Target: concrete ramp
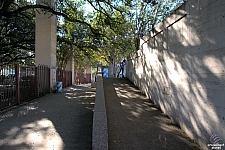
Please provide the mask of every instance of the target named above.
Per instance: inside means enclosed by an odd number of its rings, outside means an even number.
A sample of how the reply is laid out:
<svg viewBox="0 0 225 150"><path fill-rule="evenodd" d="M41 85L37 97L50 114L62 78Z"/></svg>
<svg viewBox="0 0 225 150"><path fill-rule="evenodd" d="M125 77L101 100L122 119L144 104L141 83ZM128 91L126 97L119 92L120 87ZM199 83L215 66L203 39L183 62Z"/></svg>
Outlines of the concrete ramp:
<svg viewBox="0 0 225 150"><path fill-rule="evenodd" d="M129 80L125 79L108 79L103 80L107 116L108 126L108 143L109 149L118 150L156 150L189 150L200 149L199 146L190 139L182 132L180 128L176 126L168 116L162 113L146 96L141 93L139 89L134 86Z"/></svg>

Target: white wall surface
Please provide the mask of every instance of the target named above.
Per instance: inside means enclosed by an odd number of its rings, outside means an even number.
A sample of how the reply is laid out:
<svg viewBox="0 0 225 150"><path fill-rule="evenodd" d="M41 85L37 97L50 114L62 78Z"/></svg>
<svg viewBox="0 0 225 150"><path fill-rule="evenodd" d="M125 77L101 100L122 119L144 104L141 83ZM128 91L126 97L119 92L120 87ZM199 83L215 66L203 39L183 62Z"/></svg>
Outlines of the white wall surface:
<svg viewBox="0 0 225 150"><path fill-rule="evenodd" d="M187 134L191 138L196 140L203 149L211 149L206 145L211 143L210 138L213 134L218 135L225 144L225 0L190 0L179 8L169 17L161 23L156 26L155 31L151 31L149 35L144 37L140 41L140 47L138 51L127 60L127 77L145 93L156 104L161 108L163 112L169 115Z"/></svg>

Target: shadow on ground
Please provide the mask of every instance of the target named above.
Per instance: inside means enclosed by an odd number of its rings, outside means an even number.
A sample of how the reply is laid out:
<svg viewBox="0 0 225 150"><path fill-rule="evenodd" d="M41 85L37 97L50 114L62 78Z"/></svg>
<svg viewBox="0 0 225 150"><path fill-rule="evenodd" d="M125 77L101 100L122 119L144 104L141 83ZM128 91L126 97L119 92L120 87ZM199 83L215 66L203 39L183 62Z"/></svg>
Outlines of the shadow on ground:
<svg viewBox="0 0 225 150"><path fill-rule="evenodd" d="M95 94L95 89L90 88L90 85L81 85L77 86L72 86L66 89L61 93L52 94L33 101L29 103L14 109L1 113L0 118L0 150L28 150L32 149L39 150L48 150L87 149L91 149L92 135L92 125L93 113Z"/></svg>
<svg viewBox="0 0 225 150"><path fill-rule="evenodd" d="M162 113L146 96L141 93L139 89L134 86L129 80L125 79L104 79L104 87L106 103L107 114L108 120L109 142L109 149L114 150L129 150L127 149L138 150L178 150L178 149L187 150L200 149L199 146L187 137L185 135L183 131L172 122L168 116Z"/></svg>

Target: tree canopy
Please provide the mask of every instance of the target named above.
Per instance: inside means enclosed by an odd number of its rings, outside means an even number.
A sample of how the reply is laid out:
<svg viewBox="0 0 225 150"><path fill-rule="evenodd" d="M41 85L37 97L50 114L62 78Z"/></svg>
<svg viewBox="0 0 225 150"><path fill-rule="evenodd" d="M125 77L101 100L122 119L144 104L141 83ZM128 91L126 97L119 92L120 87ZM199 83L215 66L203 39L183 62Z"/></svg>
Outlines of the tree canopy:
<svg viewBox="0 0 225 150"><path fill-rule="evenodd" d="M148 33L151 28L165 18L171 11L175 9L183 3L183 0L102 0L57 0L53 6L46 3L36 3L35 0L0 0L0 52L0 58L3 63L18 60L16 61L25 62L31 58L34 58L35 32L35 14L36 8L40 8L44 11L57 15L58 20L57 31L57 58L59 67L64 67L69 59L74 56L77 61L81 60L88 59L93 63L98 61L112 63L112 59L119 58L122 56L125 57L135 50L136 43L137 39L143 35Z"/></svg>
<svg viewBox="0 0 225 150"><path fill-rule="evenodd" d="M10 1L5 1L3 4L1 1L0 18L1 16L0 23L0 60L2 64L20 60L27 61L31 58L35 57L34 56L35 27L34 16L34 11L30 9L29 9L18 14L12 15L11 14L6 12L12 12L19 8L19 7L23 5L17 4L18 5L13 4L9 5Z"/></svg>

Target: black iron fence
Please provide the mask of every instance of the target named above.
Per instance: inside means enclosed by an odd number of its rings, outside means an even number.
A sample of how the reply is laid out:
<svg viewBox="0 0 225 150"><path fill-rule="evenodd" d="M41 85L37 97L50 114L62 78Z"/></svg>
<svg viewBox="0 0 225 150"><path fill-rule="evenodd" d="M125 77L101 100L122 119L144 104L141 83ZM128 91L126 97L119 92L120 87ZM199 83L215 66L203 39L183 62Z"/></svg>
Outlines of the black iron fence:
<svg viewBox="0 0 225 150"><path fill-rule="evenodd" d="M0 110L10 107L14 105L19 105L19 104L45 95L51 92L50 85L50 69L46 66L41 65L37 67L33 66L21 66L12 64L8 64L3 66L0 65ZM57 81L59 81L63 82L63 87L67 87L71 85L72 83L72 72L70 71L61 70L57 70Z"/></svg>

